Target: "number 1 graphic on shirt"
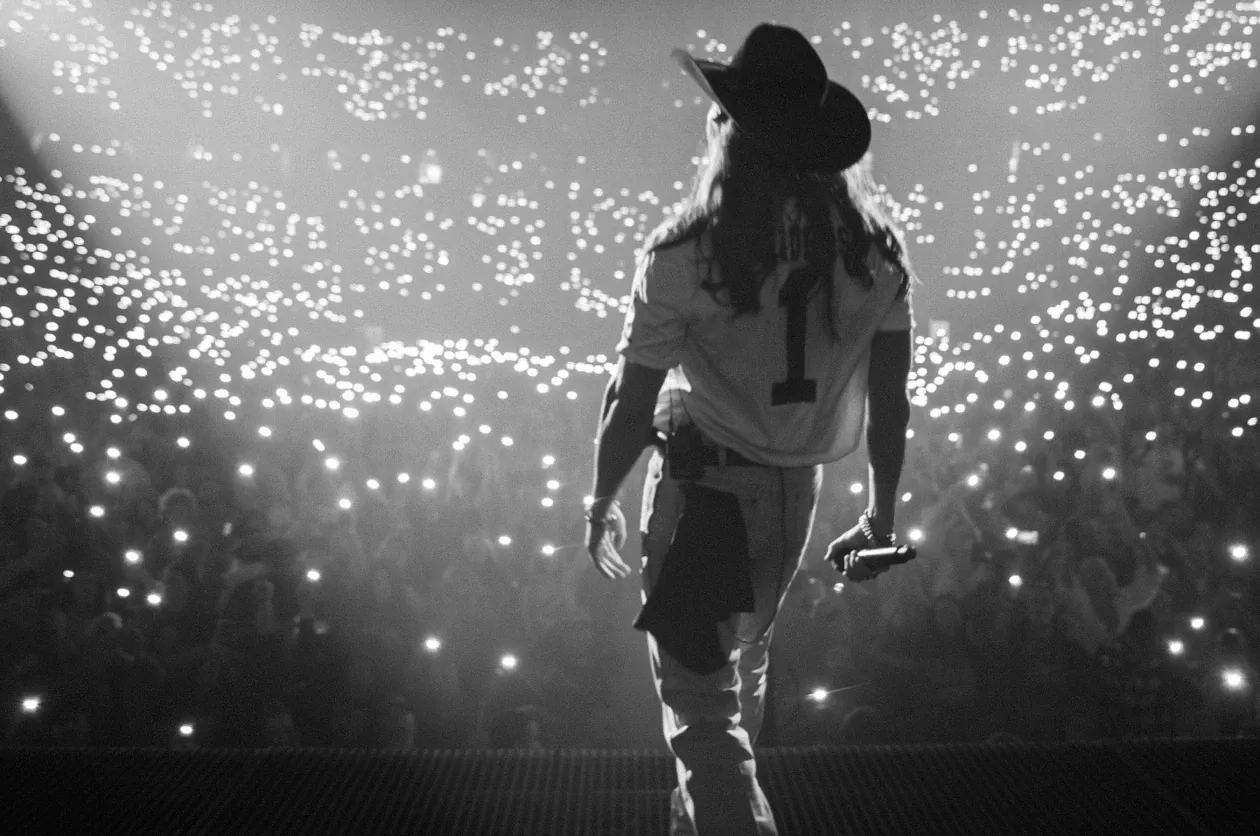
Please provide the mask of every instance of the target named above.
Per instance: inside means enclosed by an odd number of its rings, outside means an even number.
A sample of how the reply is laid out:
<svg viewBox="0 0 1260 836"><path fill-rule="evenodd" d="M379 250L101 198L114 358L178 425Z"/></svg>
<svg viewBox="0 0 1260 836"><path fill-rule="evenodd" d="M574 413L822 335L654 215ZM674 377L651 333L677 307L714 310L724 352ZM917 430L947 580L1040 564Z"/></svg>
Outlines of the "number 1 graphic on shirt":
<svg viewBox="0 0 1260 836"><path fill-rule="evenodd" d="M792 270L779 292L778 301L779 307L787 307L786 345L787 365L787 380L772 384L772 405L776 406L803 402L812 403L816 401L816 380L805 378L805 361L807 310L810 295L816 280L817 273L806 266Z"/></svg>

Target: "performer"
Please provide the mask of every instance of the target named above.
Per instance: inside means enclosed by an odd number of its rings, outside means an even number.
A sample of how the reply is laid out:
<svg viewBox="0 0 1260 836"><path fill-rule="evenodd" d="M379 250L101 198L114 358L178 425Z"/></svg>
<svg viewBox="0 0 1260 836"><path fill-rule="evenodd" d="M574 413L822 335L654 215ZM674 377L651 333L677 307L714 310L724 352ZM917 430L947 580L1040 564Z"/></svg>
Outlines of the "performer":
<svg viewBox="0 0 1260 836"><path fill-rule="evenodd" d="M639 262L618 351L622 355L605 394L599 429L593 502L587 510L587 548L599 571L613 580L630 573L617 551L625 544L626 520L614 497L645 446L653 445L641 514L643 606L635 627L645 631L668 744L677 760L678 786L672 796L671 833L775 834L776 822L757 779L753 748L763 717L769 644L776 615L802 558L813 521L824 463L842 459L858 446L865 425L870 464L870 505L853 528L830 544L829 557L855 583L874 576L851 552L892 543L894 512L910 410L906 389L911 356L911 269L900 236L879 209L865 158L872 133L865 109L850 91L829 79L821 59L800 31L762 23L751 32L728 66L673 53L710 99L707 152L686 205L651 235Z"/></svg>

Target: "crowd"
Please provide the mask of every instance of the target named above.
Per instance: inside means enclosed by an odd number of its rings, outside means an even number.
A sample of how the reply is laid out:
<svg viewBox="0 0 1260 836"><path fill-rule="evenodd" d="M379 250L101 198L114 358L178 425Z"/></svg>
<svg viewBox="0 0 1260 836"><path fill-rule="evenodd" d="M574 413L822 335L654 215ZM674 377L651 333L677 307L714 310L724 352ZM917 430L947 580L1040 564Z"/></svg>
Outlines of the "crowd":
<svg viewBox="0 0 1260 836"><path fill-rule="evenodd" d="M1260 625L1253 547L1260 535L1260 448L1253 437L1227 431L1227 422L1154 396L1168 380L1146 360L1158 347L1134 343L1094 373L1114 380L1130 368L1137 373L1136 387L1152 395L1129 410L1085 410L1048 432L1045 450L1028 463L997 447L956 443L964 434L917 434L911 439L903 488L934 499L908 531L919 549L919 559L880 576L875 587L849 584L837 590L825 573L804 579L778 658L793 688L783 695L786 737L797 742L817 734L901 742L979 740L997 734L1040 740L1249 733L1257 732L1256 639ZM839 497L829 518L841 526L864 506L864 496ZM1222 377L1255 361L1243 352L1229 364L1217 363L1217 392L1232 385ZM970 426L970 437L996 441L1008 427ZM802 707L798 692L818 680L812 706ZM1255 372L1232 384L1254 391ZM1181 362L1213 361L1207 352Z"/></svg>
<svg viewBox="0 0 1260 836"><path fill-rule="evenodd" d="M425 471L441 475L356 492L350 468L313 446L245 450L231 430L192 416L175 439L163 418L79 429L78 443L102 456L69 454L50 421L5 426L9 486L3 495L0 577L6 736L11 742L106 745L561 746L616 745L607 691L618 656L592 652L601 630L629 628L599 617L601 583L580 546L580 515L568 531L538 531L540 517L520 511L532 482L489 454L432 454ZM812 561L787 598L772 672L779 742L977 740L1004 733L1026 739L1256 732L1257 584L1250 547L1260 539L1260 454L1252 433L1239 437L1155 397L1132 410L1089 410L1053 431L1043 453L1026 465L1003 448L955 444L970 428L912 430L902 488L908 498L898 528L919 546L920 557L861 586ZM831 467L813 540L815 553L863 507L856 462ZM530 549L540 538L567 545Z"/></svg>
<svg viewBox="0 0 1260 836"><path fill-rule="evenodd" d="M591 740L582 718L599 721L608 658L590 655L594 634L584 551L551 546L532 555L500 540L513 490L509 473L493 486L474 458L451 459L442 491L426 478L356 495L334 458L278 448L272 459L256 457L247 478L232 458L231 439L213 427L186 425L181 440L138 422L92 466L57 454L53 439L40 444L38 427L6 437L11 484L2 496L3 690L14 710L6 727L10 740L120 745L128 744L258 745L262 742L334 746L450 746L518 740L530 727L517 707L565 720L549 726L550 741L577 745ZM530 656L529 668L516 671L513 654ZM105 421L99 432L118 438L117 428ZM89 448L96 446L90 431L78 437ZM576 544L582 531L562 532Z"/></svg>

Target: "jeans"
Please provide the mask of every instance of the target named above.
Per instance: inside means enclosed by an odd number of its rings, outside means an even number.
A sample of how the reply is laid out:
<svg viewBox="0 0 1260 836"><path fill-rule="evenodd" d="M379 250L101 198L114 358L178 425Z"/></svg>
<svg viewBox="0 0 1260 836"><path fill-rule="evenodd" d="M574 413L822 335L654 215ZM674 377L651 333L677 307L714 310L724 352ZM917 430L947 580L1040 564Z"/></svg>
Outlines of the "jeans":
<svg viewBox="0 0 1260 836"><path fill-rule="evenodd" d="M771 836L778 833L772 810L757 780L753 747L764 716L768 654L775 618L803 556L813 522L822 476L822 466L788 467L707 467L699 485L737 496L741 519L728 522L746 527L755 607L752 613L736 613L718 625L719 642L727 663L715 673L700 675L680 664L648 634L647 638L655 685L661 702L665 739L676 759L678 785L671 798L671 834ZM683 511L682 483L668 477L662 454L654 451L643 490L643 603L656 581Z"/></svg>

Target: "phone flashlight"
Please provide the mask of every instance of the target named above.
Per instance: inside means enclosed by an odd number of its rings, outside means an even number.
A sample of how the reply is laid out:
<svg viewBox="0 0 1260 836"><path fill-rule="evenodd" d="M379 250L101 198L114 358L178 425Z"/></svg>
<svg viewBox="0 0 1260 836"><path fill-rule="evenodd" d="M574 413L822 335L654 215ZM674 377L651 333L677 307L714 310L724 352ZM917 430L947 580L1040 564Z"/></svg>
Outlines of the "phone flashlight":
<svg viewBox="0 0 1260 836"><path fill-rule="evenodd" d="M1225 668L1221 674L1222 682L1225 688L1232 691L1238 691L1244 689L1247 685L1247 679L1244 673L1240 669L1234 668Z"/></svg>

